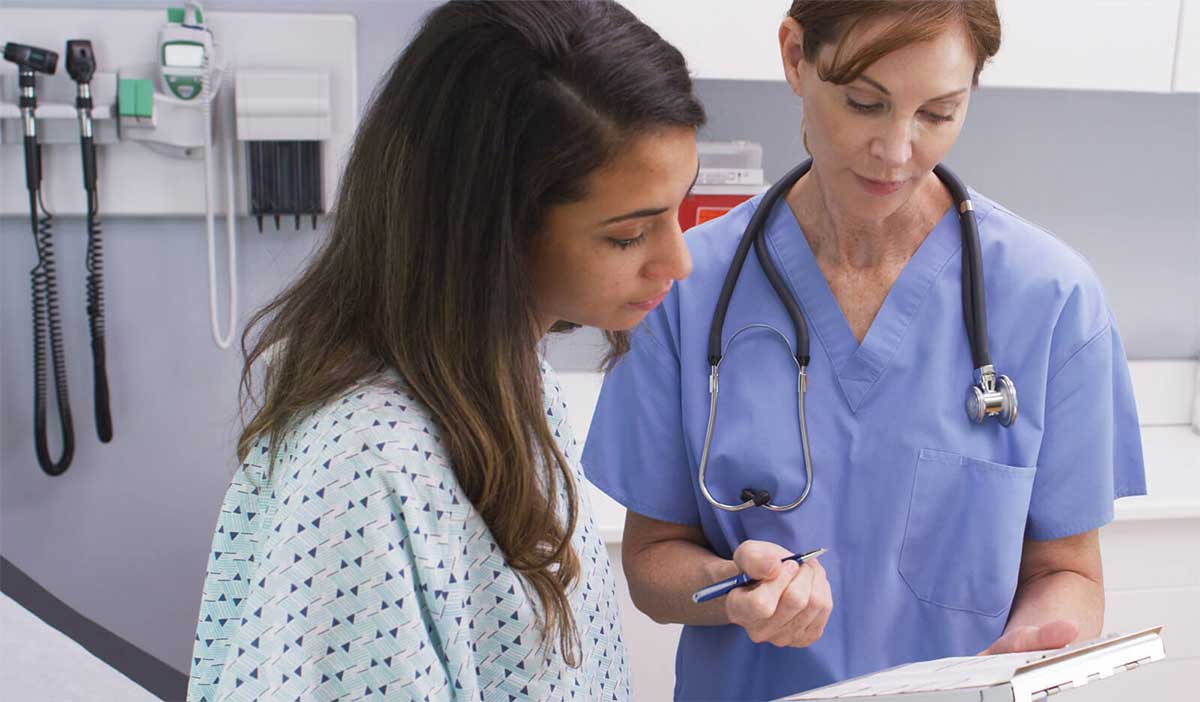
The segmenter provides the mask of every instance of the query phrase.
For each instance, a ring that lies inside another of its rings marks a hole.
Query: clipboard
[[[988,656],[954,657],[899,666],[780,699],[815,702],[834,702],[842,700],[869,700],[873,702],[1042,702],[1062,692],[1091,684],[1163,659],[1165,651],[1161,636],[1162,626],[1157,626],[1126,635],[1116,635],[1058,650]]]

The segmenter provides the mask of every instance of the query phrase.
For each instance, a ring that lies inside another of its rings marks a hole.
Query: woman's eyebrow
[[[881,92],[885,95],[890,96],[890,91],[883,85],[877,81],[865,75],[860,75],[859,79],[871,85]],[[962,88],[927,100],[927,102],[938,101],[954,97],[966,92],[967,88]]]
[[[664,213],[670,208],[664,207],[659,208],[650,208],[638,210],[609,218],[600,223],[606,225],[627,220],[648,217],[652,217]],[[699,164],[692,182],[689,186],[688,191],[690,192],[697,182],[699,173]]]
[[[660,208],[654,208],[637,210],[631,212],[606,219],[601,224],[605,225],[627,220],[648,217],[652,217],[666,212],[668,208],[664,207]]]

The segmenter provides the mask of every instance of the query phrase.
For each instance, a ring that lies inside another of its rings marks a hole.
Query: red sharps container
[[[766,190],[762,165],[762,148],[759,144],[743,141],[728,142],[698,142],[700,169],[696,184],[689,195],[684,200],[679,211],[680,224],[683,231],[704,222],[719,217],[743,202]]]

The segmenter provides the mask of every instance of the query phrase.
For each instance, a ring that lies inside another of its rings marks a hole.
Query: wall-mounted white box
[[[238,70],[235,77],[236,123],[237,138],[242,141],[327,140],[332,131],[330,79],[327,72],[248,70]]]

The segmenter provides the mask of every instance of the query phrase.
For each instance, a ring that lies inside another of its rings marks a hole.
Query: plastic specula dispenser
[[[297,229],[301,228],[302,217],[309,217],[315,230],[318,214],[324,214],[322,178],[322,151],[331,131],[330,87],[328,74],[319,72],[264,70],[238,70],[235,79],[235,97],[238,141],[246,142],[246,177],[249,212],[256,217],[260,233],[264,218],[273,218],[278,229],[282,217],[293,217]]]

